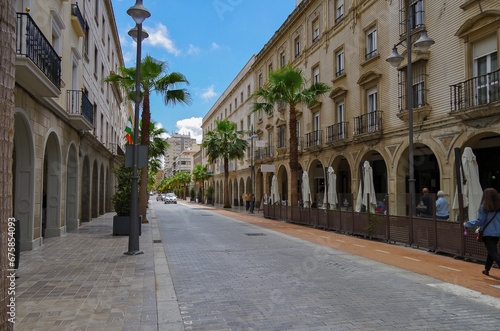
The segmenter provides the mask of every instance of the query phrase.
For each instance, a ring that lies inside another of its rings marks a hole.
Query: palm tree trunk
[[[298,206],[298,164],[298,148],[297,125],[296,110],[295,106],[291,105],[290,104],[289,115],[290,150],[289,163],[291,175],[290,177],[291,179],[290,187],[291,197],[291,206]]]
[[[8,288],[9,280],[7,277],[7,269],[12,269],[7,266],[7,232],[8,218],[13,217],[12,170],[12,156],[14,144],[14,98],[15,76],[15,52],[16,48],[15,41],[16,36],[15,31],[16,18],[14,0],[0,1],[0,23],[2,27],[0,31],[0,77],[2,77],[2,84],[0,84],[0,132],[3,132],[0,136],[0,175],[0,261],[0,287],[4,289]],[[13,330],[13,323],[8,321],[9,315],[7,315],[8,309],[7,305],[10,301],[10,296],[6,289],[0,292],[0,330]]]
[[[145,145],[148,146],[148,150],[149,152],[150,130],[150,108],[149,91],[145,89],[143,99],[143,104],[141,134],[141,145]],[[142,215],[143,222],[147,222],[146,216],[147,202],[148,198],[147,194],[148,176],[148,167],[141,168],[141,173],[139,195],[139,200],[138,205],[139,215]]]
[[[229,188],[228,184],[229,180],[228,162],[229,162],[228,158],[224,158],[224,204],[223,208],[231,208],[231,205],[229,201],[229,196],[228,191],[229,193]]]

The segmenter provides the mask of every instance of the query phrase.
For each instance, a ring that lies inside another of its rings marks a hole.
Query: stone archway
[[[43,177],[41,203],[42,201],[42,229],[41,233],[43,237],[53,237],[60,236],[61,232],[61,176],[61,153],[59,140],[55,132],[51,132],[46,142],[43,163],[43,168],[42,175]]]
[[[238,181],[236,177],[234,180],[233,201],[234,206],[238,206],[239,205],[238,192]]]
[[[75,229],[79,227],[78,220],[78,156],[76,147],[74,143],[71,143],[68,152],[67,161],[66,184],[66,227],[69,229]]]
[[[101,164],[99,176],[99,204],[98,202],[99,210],[99,215],[103,215],[104,213],[104,203],[105,199],[104,192],[104,185],[105,181],[104,174],[104,166]]]
[[[90,162],[88,156],[85,156],[84,158],[82,170],[81,196],[81,207],[80,222],[89,222],[91,219],[90,215],[91,197],[91,181],[90,166]]]
[[[318,206],[318,207],[322,205],[324,200],[325,186],[325,173],[323,165],[320,160],[316,159],[310,163],[308,172],[310,185],[312,207]]]
[[[94,218],[98,217],[98,182],[99,184],[98,177],[98,168],[97,161],[94,161],[94,163],[92,173],[91,197],[91,217]]]
[[[113,210],[111,199],[111,198],[113,194],[113,184],[111,174],[111,172],[108,165],[106,169],[106,187],[105,208],[105,212],[109,212]]]
[[[228,187],[229,202],[233,204],[234,205],[233,201],[232,200],[233,196],[232,181],[234,180],[230,179],[229,178]]]
[[[415,190],[414,205],[418,203],[422,190],[424,187],[428,188],[431,194],[436,194],[440,187],[440,167],[436,156],[430,147],[421,143],[416,143],[414,146],[414,164],[415,186]],[[409,185],[408,186],[409,172],[408,162],[409,154],[408,147],[402,153],[397,166],[396,201],[397,204],[396,208],[398,215],[409,215],[408,201]]]
[[[243,198],[245,194],[245,188],[244,179],[242,178],[240,178],[239,188],[238,197],[241,206],[242,205],[244,204]]]
[[[15,132],[14,137],[13,176],[14,217],[19,220],[21,231],[21,250],[33,250],[34,215],[34,148],[32,131],[29,124],[29,121],[23,111],[16,109],[14,117],[15,121],[14,128]]]
[[[282,201],[288,201],[289,196],[288,191],[288,176],[286,167],[284,165],[280,166],[278,171],[277,174],[278,183],[280,195]]]

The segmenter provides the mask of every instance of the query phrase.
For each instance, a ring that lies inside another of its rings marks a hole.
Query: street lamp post
[[[249,213],[252,214],[254,213],[254,186],[255,178],[254,157],[254,146],[253,141],[256,136],[254,132],[254,131],[253,123],[251,127],[250,137],[249,137],[251,141],[250,151],[251,155],[251,179],[250,196],[251,200],[250,201],[250,208]]]
[[[406,38],[395,44],[392,53],[386,60],[388,62],[394,67],[398,67],[404,58],[398,52],[396,47],[401,46],[406,47],[407,51],[407,96],[406,100],[409,119],[409,190],[411,202],[411,209],[410,214],[415,215],[415,202],[414,198],[415,194],[414,158],[413,135],[413,92],[412,57],[412,44],[419,50],[422,52],[427,52],[431,45],[435,43],[432,39],[428,37],[425,28],[411,32],[413,24],[413,16],[412,9],[409,4],[409,0],[405,0],[405,7],[407,15],[406,20]],[[418,35],[420,37],[416,40],[412,40],[413,37]]]
[[[141,46],[143,38],[148,37],[146,32],[143,37],[142,22],[151,15],[147,9],[142,4],[143,0],[137,0],[135,5],[129,8],[127,12],[134,20],[136,24],[135,28],[129,31],[129,34],[137,43],[136,73],[134,127],[133,162],[132,184],[131,201],[131,215],[129,231],[129,240],[128,251],[124,254],[131,255],[143,254],[143,252],[139,250],[139,227],[140,227],[138,211],[138,142],[139,128],[140,106],[140,75],[141,53]]]

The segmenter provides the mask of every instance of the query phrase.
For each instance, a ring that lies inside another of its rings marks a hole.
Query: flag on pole
[[[126,133],[126,138],[129,144],[131,145],[133,144],[133,140],[132,121],[131,116],[130,116],[127,123],[125,130],[127,134]]]

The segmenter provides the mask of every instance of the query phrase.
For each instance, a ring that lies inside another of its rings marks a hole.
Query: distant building
[[[173,160],[177,156],[183,151],[189,148],[196,144],[196,138],[191,138],[190,134],[186,134],[174,133],[171,137],[167,138],[167,141],[170,146],[168,147],[167,152],[164,157],[164,169],[168,169],[172,167]]]

